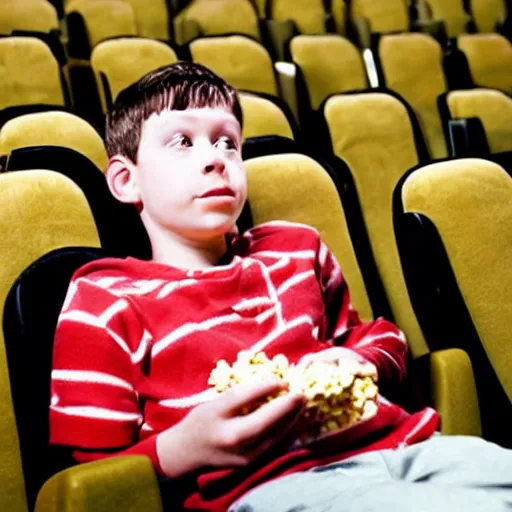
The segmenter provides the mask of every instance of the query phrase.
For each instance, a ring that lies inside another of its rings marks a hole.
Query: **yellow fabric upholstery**
[[[434,407],[439,413],[441,417],[441,433],[448,435],[468,435],[481,436],[480,413],[475,382],[470,358],[465,351],[458,349],[447,349],[437,351],[430,354],[430,389]]]
[[[0,174],[0,246],[1,250],[0,281],[0,319],[3,315],[3,308],[7,294],[14,281],[25,268],[43,254],[59,247],[70,245],[98,246],[99,242],[93,218],[86,200],[79,188],[66,177],[49,171],[24,171],[22,172]],[[0,510],[19,512],[26,510],[23,479],[9,384],[6,366],[6,360],[2,330],[0,330],[0,462],[0,478],[2,489],[0,496]]]
[[[240,96],[240,101],[243,113],[244,124],[243,129],[243,138],[255,137],[267,135],[278,135],[294,139],[293,132],[286,116],[280,108],[270,100],[243,92]]]
[[[104,172],[107,162],[107,156],[103,141],[95,129],[84,120],[70,113],[57,111],[51,111],[24,115],[10,120],[0,129],[0,155],[5,155],[16,149],[31,146],[51,145],[68,147],[77,151],[89,158],[100,169]]]
[[[396,322],[405,333],[414,356],[421,356],[428,351],[425,341],[411,306],[404,280],[395,239],[392,215],[392,199],[393,191],[400,177],[411,167],[418,164],[413,132],[407,111],[400,101],[390,96],[380,93],[368,93],[332,96],[325,104],[324,113],[332,140],[334,153],[345,161],[351,170],[357,190],[363,216],[378,270],[382,280]]]
[[[437,97],[445,92],[447,88],[442,67],[442,49],[439,43],[429,36],[424,34],[385,35],[380,41],[379,50],[379,56],[381,61],[387,87],[392,90],[397,92],[411,105],[417,116],[431,154],[432,158],[442,158],[447,156],[447,149],[437,104]]]
[[[265,18],[266,14],[266,4],[267,0],[254,0],[254,3],[256,7],[260,18]]]
[[[465,32],[466,28],[465,26],[467,19],[464,9],[463,0],[425,0],[426,3],[431,14],[432,20],[439,20],[444,22],[446,27],[447,33],[449,37],[455,37]]]
[[[265,93],[277,96],[278,91],[271,58],[266,49],[257,42],[242,36],[235,35],[224,37],[210,37],[193,41],[190,45],[190,50],[194,61],[205,65],[222,77],[233,86],[239,89]]]
[[[164,40],[170,40],[170,35],[169,29],[170,23],[170,18],[166,2],[166,0],[152,0],[148,2],[147,0],[125,0],[131,5],[135,16],[135,20],[138,36]]]
[[[260,38],[259,23],[257,13],[250,1],[251,0],[195,0],[178,15],[175,20],[175,25],[178,33],[180,33],[180,26],[183,22],[192,20],[196,22],[201,35],[221,35],[233,33],[238,33],[252,37],[259,40]]]
[[[38,496],[35,511],[40,512],[70,511],[74,512],[103,512],[126,511],[162,512],[162,508],[159,490],[153,467],[148,457],[140,456],[122,456],[79,465],[61,472],[50,479],[43,487]]]
[[[293,38],[290,44],[290,48],[292,59],[302,70],[308,89],[312,109],[318,109],[325,98],[332,94],[358,89],[363,89],[367,87],[367,78],[361,55],[356,47],[348,40],[340,36],[335,35],[313,36],[301,35]]]
[[[2,85],[0,89],[0,109],[12,106],[38,103],[64,105],[64,100],[58,63],[47,46],[41,41],[35,38],[23,37],[9,37],[0,39],[0,81]]]
[[[402,0],[352,0],[352,14],[353,18],[366,18],[370,23],[370,28],[373,33],[379,33],[402,32],[409,30],[409,18],[406,3]]]
[[[137,80],[150,71],[167,64],[172,63],[178,60],[174,51],[164,43],[150,39],[134,38],[121,38],[101,42],[91,52],[91,62],[96,78],[104,112],[107,110],[102,81],[100,76],[101,72],[106,76],[113,102],[115,100],[119,92]]]
[[[323,34],[326,32],[325,27],[325,12],[322,0],[269,0],[271,3],[271,19],[278,21],[292,20],[301,34]]]
[[[497,23],[504,21],[506,14],[506,6],[504,0],[470,0],[472,16],[477,28],[478,32],[483,33],[490,33],[495,32]]]
[[[91,48],[104,39],[120,36],[137,35],[137,29],[134,12],[130,4],[124,1],[116,0],[72,0],[66,7],[66,12],[77,12],[81,14],[84,20],[87,30]]]
[[[372,320],[372,312],[367,294],[349,235],[343,210],[336,188],[326,172],[317,162],[306,156],[286,154],[259,157],[245,161],[247,171],[249,190],[248,196],[254,223],[258,224],[273,220],[285,220],[307,224],[316,228],[327,245],[333,252],[339,263],[350,287],[352,303],[364,320]]]
[[[484,127],[491,153],[497,153],[507,151],[512,151],[512,99],[507,95],[499,91],[487,89],[471,89],[473,90],[455,91],[450,92],[447,96],[447,103],[452,118],[459,119],[474,117],[480,118]]]
[[[467,57],[473,79],[475,83],[482,86],[501,89],[512,94],[512,44],[504,37],[498,34],[472,34],[470,35],[463,35],[458,38],[458,43],[459,47]]]
[[[512,346],[510,339],[512,312],[512,241],[509,228],[512,224],[512,179],[500,166],[488,161],[476,159],[463,159],[429,165],[413,173],[405,182],[401,193],[405,212],[417,212],[426,216],[434,223],[442,239],[460,290],[484,348],[508,396],[512,401]]]
[[[334,19],[336,27],[336,32],[341,35],[346,35],[346,26],[347,12],[346,5],[344,0],[331,0],[331,9],[332,15]]]
[[[10,34],[15,30],[20,30],[44,32],[48,32],[59,28],[58,16],[55,8],[48,2],[44,0],[3,0],[0,6],[0,34]]]

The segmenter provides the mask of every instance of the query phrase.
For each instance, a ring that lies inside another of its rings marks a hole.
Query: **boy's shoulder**
[[[245,232],[242,236],[252,242],[260,242],[265,241],[277,246],[282,246],[290,244],[295,247],[299,247],[305,245],[318,244],[320,240],[319,232],[314,228],[308,225],[294,222],[284,221],[271,221],[256,226]]]

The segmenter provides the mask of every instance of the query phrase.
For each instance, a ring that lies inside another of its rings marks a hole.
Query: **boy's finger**
[[[220,397],[219,402],[226,414],[237,413],[245,406],[249,406],[260,400],[265,399],[269,396],[274,395],[287,388],[286,384],[276,379],[265,383],[250,384],[244,385],[238,385],[227,391]]]
[[[297,393],[287,393],[263,405],[251,413],[238,419],[242,434],[244,438],[249,439],[255,438],[264,435],[269,431],[280,421],[289,415],[294,418],[294,413],[299,414],[305,402],[304,396]]]

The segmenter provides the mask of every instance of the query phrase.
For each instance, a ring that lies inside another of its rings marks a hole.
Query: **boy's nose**
[[[220,173],[224,172],[225,166],[224,162],[223,162],[219,159],[214,159],[216,160],[212,161],[204,167],[204,172],[207,173],[216,172]]]

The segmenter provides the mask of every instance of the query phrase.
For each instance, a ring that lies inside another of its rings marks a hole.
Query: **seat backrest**
[[[257,40],[261,39],[258,16],[257,11],[249,0],[193,0],[186,8],[177,15],[174,21],[178,42],[187,42],[178,40],[183,32],[182,24],[193,22],[197,25],[198,35],[204,36],[223,35],[236,33],[248,36]]]
[[[472,77],[476,85],[500,89],[512,94],[512,44],[505,37],[498,34],[469,34],[458,37],[458,46],[464,53],[468,61]]]
[[[47,104],[64,105],[64,96],[58,63],[48,46],[38,39],[31,37],[7,37],[0,39],[0,60],[2,64],[0,71],[0,82],[2,86],[0,92],[0,109],[12,106],[28,104]]]
[[[284,21],[289,20],[293,21],[297,29],[300,34],[326,34],[326,28],[325,24],[326,16],[323,0],[267,0],[267,10],[268,18],[277,21]]]
[[[372,311],[349,234],[343,209],[336,187],[326,170],[316,161],[307,156],[298,154],[282,154],[257,157],[244,161],[248,178],[249,202],[253,223],[258,224],[274,220],[283,220],[307,224],[317,229],[323,240],[338,260],[351,291],[352,303],[364,320],[371,320]]]
[[[233,35],[222,37],[206,37],[192,41],[189,46],[193,61],[197,62],[206,66],[226,80],[230,84],[238,89],[263,93],[278,96],[278,88],[272,61],[268,52],[260,43],[243,36]]]
[[[3,313],[6,296],[18,275],[30,264],[45,253],[56,248],[71,245],[99,246],[99,242],[94,222],[86,200],[77,186],[64,176],[48,171],[35,171],[20,173],[5,173],[0,175],[0,229],[2,261],[0,268],[0,315],[3,324]],[[0,459],[0,470],[3,491],[0,496],[0,510],[19,511],[26,510],[23,478],[6,364],[3,333],[3,329],[0,333],[0,387],[2,410],[1,414]]]
[[[409,30],[410,23],[409,19],[407,6],[403,0],[351,0],[351,19],[364,18],[369,21],[371,33],[376,33],[405,32]]]
[[[445,25],[448,37],[456,37],[465,32],[466,32],[466,28],[467,16],[464,9],[463,0],[421,0],[426,4],[431,16],[431,19],[437,21],[443,21]]]
[[[14,30],[44,32],[48,32],[59,29],[59,23],[56,10],[49,2],[42,0],[4,0],[0,6],[0,34],[11,34]]]
[[[423,335],[411,306],[404,280],[394,236],[392,203],[393,191],[400,177],[410,168],[419,163],[414,130],[409,113],[404,104],[397,98],[381,92],[369,92],[333,96],[326,101],[323,111],[330,135],[334,154],[345,161],[352,173],[364,222],[379,275],[382,281],[395,321],[405,333],[414,357],[419,357],[428,351]]]
[[[171,14],[166,0],[152,0],[149,2],[145,0],[125,0],[131,5],[134,13],[137,30],[137,34],[142,37],[171,41]]]
[[[276,103],[265,97],[247,93],[240,93],[240,99],[243,115],[243,139],[272,135],[277,135],[294,139],[294,132],[291,122],[287,117],[284,111]]]
[[[461,91],[453,91],[446,94],[446,103],[451,119],[465,119],[477,117],[482,122],[491,153],[499,153],[508,151],[512,151],[512,100],[508,95],[496,90],[488,89],[473,89]]]
[[[506,4],[504,0],[470,0],[469,5],[472,17],[479,33],[491,33],[496,31],[496,27],[498,23],[504,21],[506,17]]]
[[[461,159],[433,164],[416,170],[409,175],[401,187],[402,210],[412,219],[421,219],[422,228],[416,237],[412,232],[414,246],[427,254],[415,259],[417,272],[424,275],[423,296],[431,295],[434,300],[424,305],[434,312],[431,328],[437,344],[445,342],[450,346],[464,348],[471,356],[481,400],[483,426],[486,433],[486,418],[490,416],[496,424],[490,426],[510,447],[510,423],[512,416],[512,346],[510,342],[512,311],[512,278],[510,263],[512,252],[510,229],[512,221],[512,178],[498,164],[480,159]],[[491,386],[492,375],[497,376],[505,393],[502,406],[498,406],[500,390]],[[493,372],[487,372],[488,361]]]
[[[317,110],[325,99],[332,94],[366,88],[368,84],[364,64],[360,53],[353,43],[341,36],[335,35],[321,35],[315,36],[301,35],[293,38],[290,43],[290,51],[293,62],[301,69],[308,91],[311,108]]]
[[[86,121],[70,113],[59,111],[49,111],[23,115],[10,120],[0,128],[0,155],[5,155],[16,149],[31,146],[63,146],[73,149],[87,157],[102,171],[106,170],[107,158],[106,150],[103,141],[97,131]]]
[[[91,54],[91,64],[95,74],[104,112],[109,110],[120,91],[139,79],[148,72],[165,65],[176,62],[178,59],[174,50],[162,42],[144,38],[117,38],[99,43],[93,50]]]
[[[66,13],[69,15],[73,13],[78,13],[82,17],[87,33],[89,45],[91,49],[102,40],[122,36],[131,36],[138,35],[134,12],[132,7],[128,2],[116,0],[72,0],[66,6]],[[73,36],[71,29],[69,37]]]
[[[442,49],[439,43],[427,34],[409,34],[387,35],[381,38],[378,47],[378,55],[384,76],[386,87],[400,94],[412,107],[418,119],[428,145],[430,153],[433,158],[442,158],[447,156],[447,148],[437,104],[437,98],[448,89],[442,67]]]

